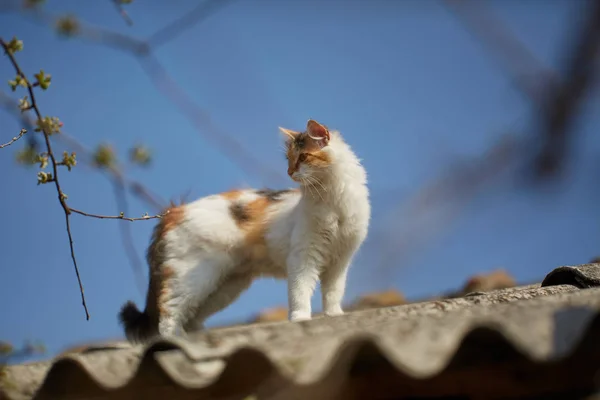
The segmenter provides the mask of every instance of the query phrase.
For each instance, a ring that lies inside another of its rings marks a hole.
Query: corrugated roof
[[[333,318],[319,318],[298,323],[281,322],[240,326],[211,330],[191,335],[187,340],[159,340],[149,345],[132,347],[123,342],[45,362],[7,367],[6,381],[12,385],[11,393],[14,399],[79,398],[241,398],[255,394],[257,399],[306,399],[402,398],[406,396],[477,396],[481,398],[498,398],[535,393],[569,391],[569,398],[575,398],[575,389],[588,393],[600,366],[600,288],[591,287],[595,276],[600,276],[600,264],[590,264],[577,267],[564,267],[549,274],[543,283],[457,298],[355,312]]]

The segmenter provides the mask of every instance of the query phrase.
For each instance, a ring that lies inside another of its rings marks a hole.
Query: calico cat
[[[289,320],[294,321],[311,319],[311,297],[320,278],[324,314],[331,316],[343,314],[341,303],[344,294],[348,268],[354,255],[366,237],[371,213],[366,172],[359,160],[340,134],[313,120],[308,120],[305,133],[279,128],[284,135],[289,177],[300,185],[299,189],[275,190],[235,190],[205,197],[184,205],[170,207],[154,229],[147,255],[150,271],[150,277],[145,310],[141,313],[131,300],[121,308],[119,317],[129,341],[144,342],[157,335],[166,337],[201,329],[206,318],[230,305],[258,276],[288,279]]]

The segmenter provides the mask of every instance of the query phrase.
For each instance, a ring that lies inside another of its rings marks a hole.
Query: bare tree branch
[[[37,117],[43,134],[48,156],[50,158],[53,172],[53,176],[50,180],[54,183],[58,196],[59,203],[63,209],[65,216],[66,227],[72,260],[80,291],[82,303],[87,321],[90,317],[88,310],[84,293],[84,289],[82,284],[79,270],[75,254],[69,218],[71,213],[70,209],[66,202],[66,197],[60,186],[58,167],[58,163],[53,152],[49,136],[53,133],[48,130],[47,125],[43,123],[43,119],[38,107],[32,85],[21,69],[7,43],[0,37],[0,45],[4,50],[16,72],[26,83],[28,92],[31,100],[31,107],[34,111]]]
[[[100,219],[112,219],[128,221],[132,222],[137,221],[156,219],[162,218],[165,214],[154,215],[150,216],[146,215],[142,217],[127,217],[123,214],[116,216],[102,215],[89,213],[70,207],[70,211],[84,216],[89,217]]]
[[[144,296],[146,289],[147,280],[145,278],[144,269],[144,265],[137,252],[134,245],[130,224],[119,224],[119,230],[123,247],[128,258],[134,274],[137,288],[141,296]],[[115,177],[113,184],[113,189],[117,205],[124,214],[129,214],[129,206],[125,189],[125,181],[120,174],[119,177]]]
[[[234,2],[236,0],[205,0],[192,10],[176,20],[153,33],[148,39],[147,42],[150,48],[155,49],[173,40],[185,31],[208,18],[214,13]]]
[[[112,0],[112,2],[118,12],[126,23],[127,25],[131,26],[133,25],[133,21],[130,17],[125,9],[124,9],[122,0]]]
[[[95,170],[103,172],[109,177],[113,179],[121,180],[130,191],[141,200],[152,207],[157,211],[164,209],[168,203],[142,184],[142,183],[125,176],[117,166],[108,166],[102,169],[98,169],[93,163],[92,151],[72,136],[61,130],[61,134],[55,137],[71,149],[76,151],[80,160],[85,162]],[[20,120],[22,124],[32,130],[35,125],[34,120],[20,111],[13,99],[4,92],[0,90],[0,106]]]
[[[150,43],[154,46],[164,45],[167,41],[157,39],[162,35],[167,35],[171,40],[186,29],[200,21],[234,0],[207,0],[199,6],[189,15],[157,31],[164,33],[151,35],[149,43],[147,42],[78,21],[76,30],[70,36],[124,50],[136,57],[156,88],[174,104],[180,113],[185,116],[202,136],[233,163],[239,166],[241,170],[254,176],[259,176],[268,182],[284,182],[288,179],[277,170],[265,164],[244,148],[236,138],[219,128],[211,121],[210,114],[197,105],[169,75],[164,67],[151,51]],[[31,10],[13,6],[13,11],[18,10],[22,15],[43,23],[48,26],[53,26],[61,19],[39,9]]]
[[[22,130],[21,128],[19,135],[15,137],[14,137],[8,142],[4,144],[0,144],[0,149],[4,148],[12,144],[22,137],[26,132],[27,134],[27,130],[23,128]]]
[[[131,179],[124,174],[118,166],[114,165],[109,165],[99,169],[94,163],[93,152],[73,137],[61,130],[61,134],[57,136],[58,140],[63,142],[69,149],[77,151],[79,161],[83,161],[94,170],[102,172],[109,178],[114,190],[115,197],[119,210],[124,212],[125,215],[129,214],[129,207],[125,191],[127,189],[140,200],[149,205],[156,211],[161,211],[165,209],[167,203],[140,182]],[[130,226],[127,224],[120,224],[119,229],[122,240],[122,244],[130,263],[133,272],[136,279],[136,284],[142,296],[146,289],[146,281],[144,271],[144,266],[137,253],[133,244],[133,239]],[[21,113],[12,98],[0,90],[0,105],[17,118],[26,126],[33,127],[34,123],[32,119],[24,113]]]
[[[67,36],[76,36],[93,43],[100,44],[137,55],[143,55],[148,53],[149,48],[145,41],[101,27],[94,26],[88,23],[84,24],[74,19],[72,29]],[[7,13],[17,13],[23,18],[32,22],[41,23],[46,26],[56,29],[68,17],[55,15],[39,8],[27,8],[17,1],[4,0],[1,4],[0,12]]]

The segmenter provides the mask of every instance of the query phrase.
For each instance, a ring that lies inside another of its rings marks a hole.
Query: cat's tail
[[[132,301],[127,301],[122,307],[119,314],[119,318],[120,322],[124,328],[126,338],[133,342],[143,342],[148,340],[156,333],[156,329],[153,325],[150,316],[146,311],[141,312]]]

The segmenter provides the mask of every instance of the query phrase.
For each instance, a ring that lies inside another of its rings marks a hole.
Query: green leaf
[[[66,166],[69,171],[77,164],[76,158],[76,154],[77,153],[73,152],[69,155],[68,151],[64,151],[63,154],[63,158],[60,164]]]
[[[11,41],[6,44],[6,46],[8,53],[13,54],[19,51],[23,51],[23,42],[15,37],[11,40]]]
[[[76,35],[80,30],[80,26],[78,20],[73,16],[68,15],[60,18],[57,20],[56,25],[57,32],[61,35],[69,37]]]
[[[41,171],[37,173],[38,181],[38,185],[43,184],[49,183],[53,181],[53,177],[51,173],[43,172],[45,171]]]
[[[47,90],[50,85],[51,81],[51,75],[49,74],[45,74],[43,70],[39,70],[41,71],[39,73],[34,75],[37,80],[37,82],[39,85],[43,90]]]
[[[13,92],[15,91],[18,86],[28,87],[27,86],[27,80],[22,77],[23,76],[17,75],[12,81],[8,81],[9,84]]]
[[[19,105],[18,105],[21,110],[21,112],[24,112],[30,109],[31,107],[31,105],[28,100],[28,96],[24,96],[23,98],[18,100]]]
[[[38,159],[39,155],[33,147],[26,145],[21,151],[16,152],[16,159],[17,163],[27,166],[33,165],[39,162]]]
[[[37,156],[36,154],[35,162],[40,164],[40,169],[45,169],[48,165],[48,156],[45,154],[38,154]]]
[[[136,145],[130,150],[129,154],[129,158],[132,163],[137,164],[141,166],[147,166],[152,162],[151,154],[148,148],[141,145]]]
[[[60,133],[62,128],[63,124],[57,117],[51,117],[47,116],[42,119],[38,119],[36,122],[36,127],[34,130],[37,132],[43,132],[48,135],[51,135],[55,133]]]
[[[96,165],[101,168],[113,166],[116,161],[116,157],[113,150],[111,146],[106,144],[99,145],[94,154],[94,161]]]

